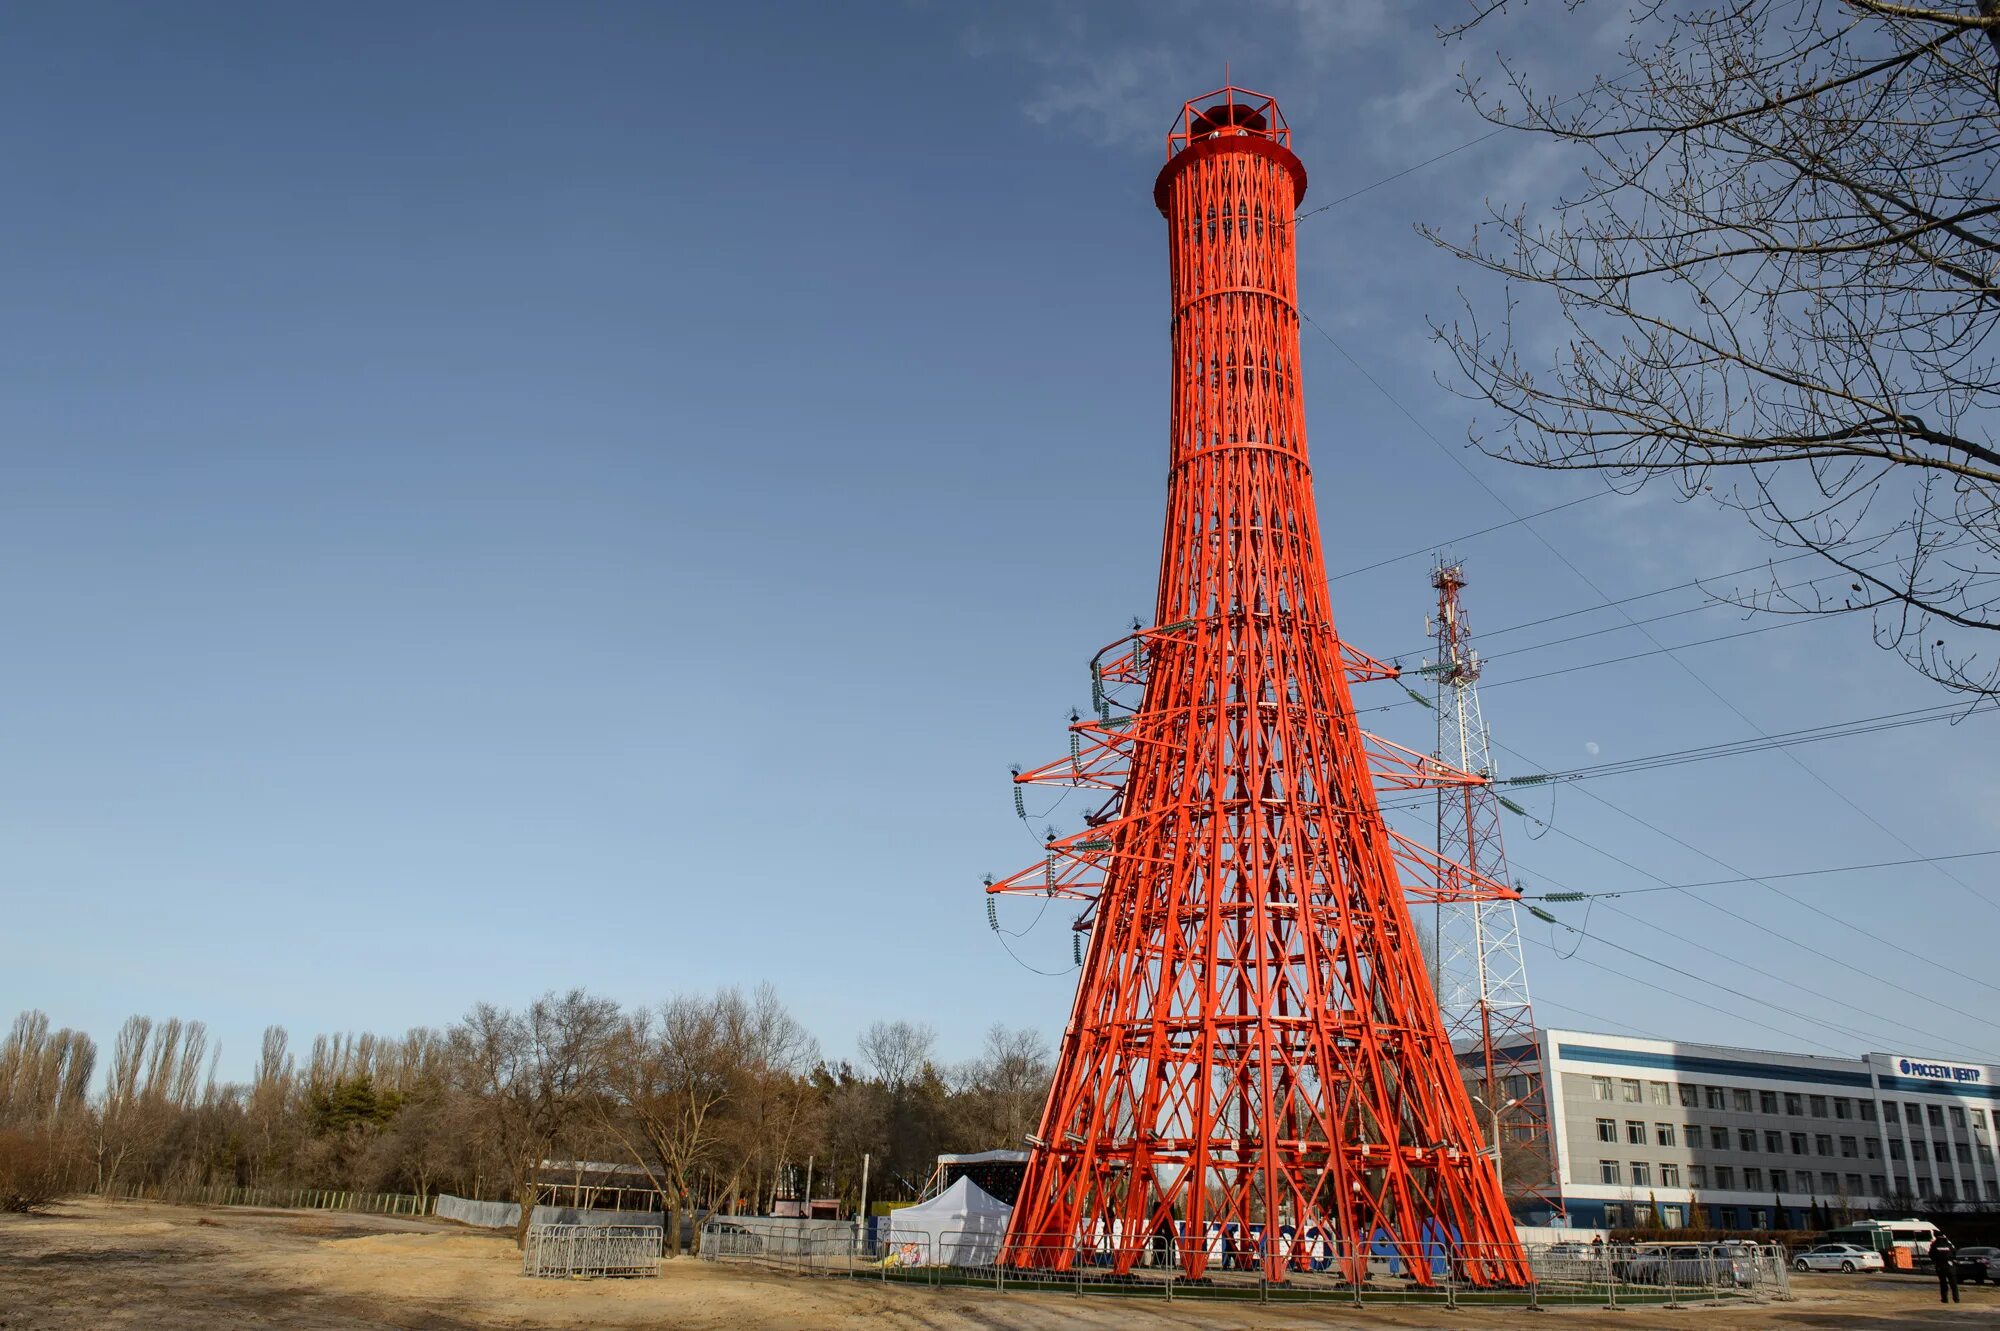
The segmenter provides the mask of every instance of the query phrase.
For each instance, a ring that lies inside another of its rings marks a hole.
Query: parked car
[[[1623,1278],[1634,1283],[1698,1286],[1713,1285],[1749,1285],[1756,1281],[1754,1259],[1739,1248],[1718,1244],[1653,1245],[1637,1250],[1623,1262]]]
[[[1850,1273],[1865,1270],[1879,1271],[1884,1269],[1884,1262],[1880,1253],[1849,1244],[1832,1243],[1819,1245],[1795,1254],[1792,1267],[1798,1271],[1835,1271]]]
[[[761,1256],[765,1248],[762,1237],[741,1225],[721,1220],[712,1220],[704,1227],[703,1238],[704,1255],[711,1257],[744,1256]]]
[[[1962,1248],[1957,1253],[1956,1264],[1959,1280],[1983,1283],[2000,1280],[2000,1248],[1981,1246]]]

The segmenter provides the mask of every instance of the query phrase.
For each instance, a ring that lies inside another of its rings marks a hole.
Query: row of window
[[[1861,1173],[1775,1169],[1746,1167],[1740,1171],[1742,1191],[1815,1194],[1829,1199],[1844,1195],[1851,1198],[1890,1196],[1890,1179],[1883,1175],[1868,1175],[1865,1193]],[[1635,1161],[1600,1160],[1600,1183],[1611,1186],[1679,1188],[1683,1185],[1683,1170],[1678,1164]],[[1738,1190],[1738,1169],[1728,1166],[1689,1165],[1685,1169],[1686,1187],[1698,1191],[1711,1187],[1725,1191]],[[1899,1173],[1894,1174],[1894,1190],[1957,1201],[1956,1182]],[[1968,1180],[1967,1200],[1978,1200],[1983,1187],[1985,1201],[2000,1201],[2000,1185],[1989,1179],[1982,1184]]]
[[[1624,1144],[1673,1147],[1683,1142],[1690,1149],[1722,1152],[1732,1150],[1731,1129],[1687,1123],[1683,1138],[1679,1125],[1667,1122],[1653,1122],[1650,1133],[1646,1120],[1626,1120],[1623,1129]],[[1837,1139],[1831,1134],[1784,1133],[1768,1130],[1761,1133],[1761,1153],[1778,1155],[1789,1154],[1835,1157]],[[1971,1167],[1975,1151],[1982,1162],[1992,1166],[1995,1151],[1989,1142],[1935,1143],[1936,1160],[1948,1163],[1954,1156],[1960,1164]],[[1837,1140],[1838,1158],[1880,1159],[1880,1141],[1875,1137],[1840,1136]],[[1733,1149],[1741,1154],[1760,1153],[1759,1131],[1740,1127],[1734,1130]],[[1614,1144],[1620,1141],[1619,1121],[1608,1118],[1595,1119],[1596,1141]],[[1909,1143],[1910,1157],[1919,1162],[1929,1162],[1933,1146],[1920,1138]],[[1889,1140],[1889,1157],[1897,1162],[1905,1159],[1905,1142],[1899,1137]]]
[[[1729,1112],[1780,1114],[1796,1117],[1851,1119],[1869,1122],[1876,1120],[1876,1103],[1873,1099],[1817,1095],[1657,1081],[1592,1076],[1593,1095],[1596,1101],[1672,1105]],[[1943,1128],[1948,1120],[1953,1127],[1963,1130],[1969,1121],[1964,1106],[1905,1102],[1882,1101],[1882,1121]],[[1970,1125],[1983,1132],[1987,1125],[1984,1109],[1970,1109]]]

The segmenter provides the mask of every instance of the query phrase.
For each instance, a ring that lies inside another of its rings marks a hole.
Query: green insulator
[[[1077,844],[1076,849],[1080,851],[1106,851],[1111,849],[1112,843],[1107,839],[1095,839]]]
[[[1531,914],[1542,921],[1553,924],[1561,923],[1552,914],[1530,903],[1528,907]]]
[[[1506,797],[1500,795],[1497,800],[1504,808],[1518,815],[1526,816],[1526,810]]]
[[[1045,878],[1047,895],[1053,896],[1056,888],[1056,855],[1052,851],[1046,858]]]
[[[1411,700],[1428,709],[1433,709],[1433,703],[1425,696],[1404,685],[1404,690]]]
[[[986,905],[990,928],[995,932],[999,932],[999,924],[997,916],[997,905],[994,897],[990,894],[986,897]]]
[[[1516,786],[1524,786],[1542,784],[1552,779],[1552,774],[1531,774],[1505,779],[1501,784]]]
[[[1070,732],[1070,748],[1073,771],[1081,776],[1080,751],[1080,733],[1073,729]]]
[[[1025,822],[1028,818],[1026,811],[1022,786],[1018,781],[1013,784],[1013,796],[1017,814]]]
[[[1101,707],[1104,696],[1100,663],[1093,659],[1090,669],[1091,676],[1092,702],[1093,707]]]
[[[1579,891],[1565,891],[1543,894],[1541,899],[1553,902],[1573,902],[1587,899],[1587,894]]]
[[[1080,968],[1083,963],[1083,947],[1080,933],[1073,932],[1072,936],[1073,944],[1073,955],[1076,966]]]

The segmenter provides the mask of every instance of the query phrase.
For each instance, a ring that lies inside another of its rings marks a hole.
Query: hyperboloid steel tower
[[[1561,1210],[1550,1124],[1515,900],[1483,895],[1435,905],[1434,969],[1436,990],[1448,1033],[1473,1084],[1472,1096],[1490,1130],[1496,1161],[1503,1165],[1503,1189],[1508,1195]],[[1438,854],[1494,881],[1509,882],[1500,821],[1500,798],[1490,783],[1495,773],[1477,687],[1482,664],[1472,644],[1461,595],[1467,580],[1462,564],[1441,560],[1430,580],[1439,597],[1435,620],[1436,660],[1425,668],[1437,684],[1437,757],[1446,765],[1487,778],[1489,782],[1438,789],[1436,843]]]
[[[1167,222],[1171,289],[1171,441],[1156,617],[1092,660],[1093,716],[1072,723],[1070,756],[1015,779],[1103,792],[1083,832],[1049,840],[1045,862],[988,888],[1082,899],[1088,944],[1055,1076],[1006,1241],[1004,1261],[1027,1267],[1160,1265],[1168,1244],[1186,1275],[1251,1266],[1272,1280],[1332,1260],[1359,1279],[1368,1250],[1455,1251],[1459,1279],[1493,1285],[1525,1279],[1524,1260],[1443,1023],[1406,903],[1514,893],[1386,827],[1376,793],[1477,784],[1481,778],[1369,736],[1357,727],[1349,683],[1396,674],[1340,641],[1331,614],[1303,428],[1293,217],[1307,180],[1274,100],[1230,86],[1182,107],[1153,196]],[[1411,1278],[1428,1283],[1443,1266],[1413,1260]]]

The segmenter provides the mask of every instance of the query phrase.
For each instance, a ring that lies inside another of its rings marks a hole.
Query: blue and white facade
[[[1546,1028],[1536,1033],[1564,1203],[1573,1226],[1686,1225],[1699,1205],[1708,1223],[1729,1229],[1804,1228],[1811,1203],[1875,1209],[1917,1199],[2000,1206],[2000,1178],[1995,1159],[1996,1113],[2000,1113],[2000,1068],[1906,1053],[1876,1052],[1849,1060]]]

